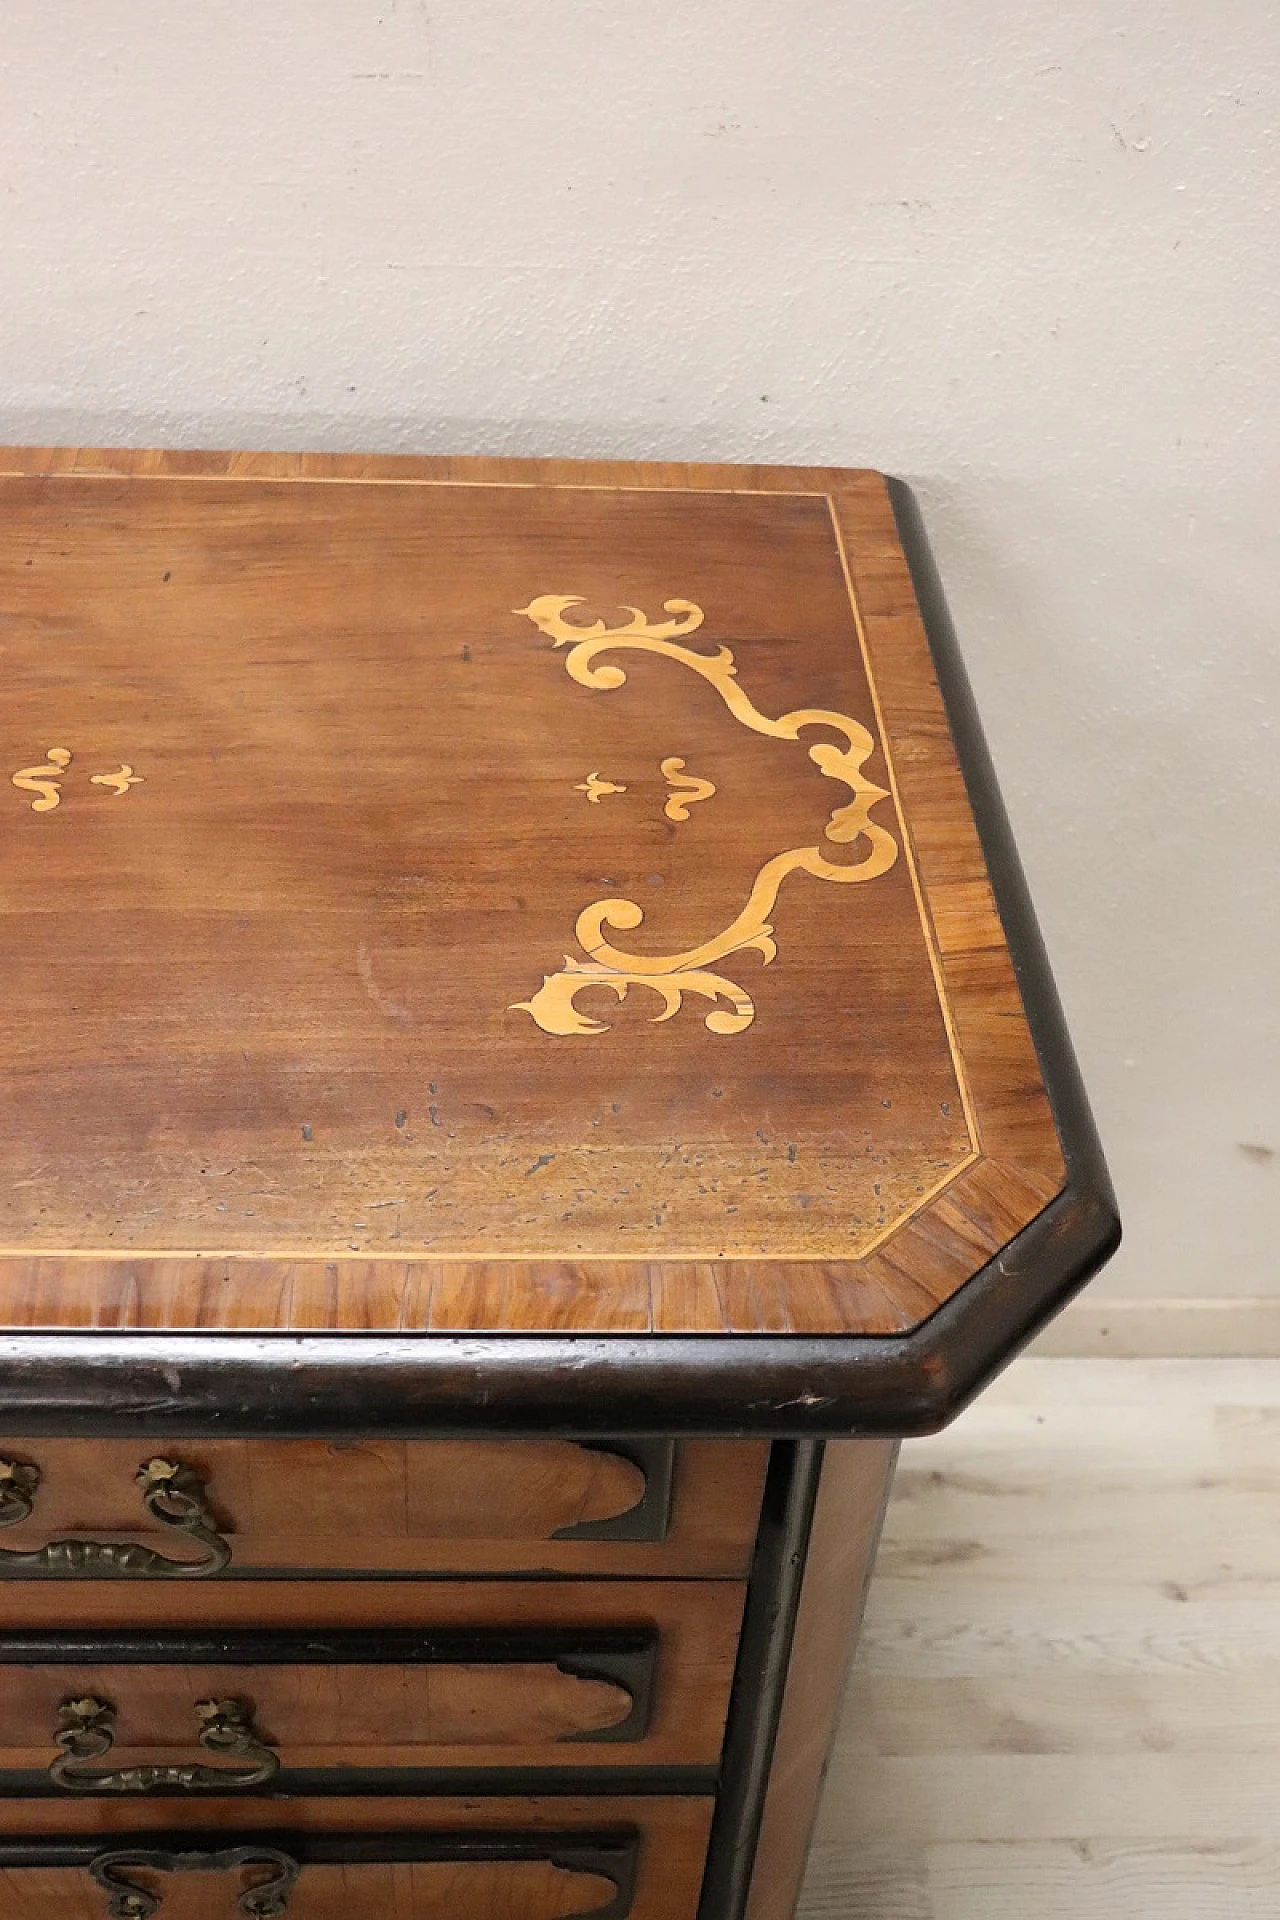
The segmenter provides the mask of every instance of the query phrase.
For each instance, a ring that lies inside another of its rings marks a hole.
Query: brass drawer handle
[[[92,1879],[109,1894],[108,1912],[112,1920],[147,1920],[160,1909],[162,1896],[147,1891],[124,1877],[125,1869],[164,1873],[233,1871],[247,1867],[269,1866],[270,1876],[241,1891],[236,1907],[251,1920],[269,1920],[286,1912],[290,1894],[300,1872],[300,1864],[289,1855],[272,1847],[248,1845],[216,1851],[171,1852],[146,1849],[124,1849],[100,1855],[88,1865]]]
[[[232,1550],[228,1541],[218,1532],[206,1502],[206,1484],[193,1469],[181,1463],[158,1458],[144,1463],[135,1476],[147,1513],[166,1528],[194,1540],[205,1549],[205,1558],[190,1561],[169,1559],[152,1548],[138,1543],[114,1544],[59,1538],[31,1551],[0,1551],[0,1578],[99,1579],[103,1578],[174,1579],[207,1578],[221,1573],[230,1564]],[[0,1528],[18,1525],[32,1515],[41,1477],[37,1466],[0,1459]]]
[[[269,1920],[286,1912],[290,1893],[300,1874],[300,1864],[289,1855],[272,1847],[248,1845],[215,1851],[172,1852],[148,1849],[123,1849],[99,1855],[88,1864],[92,1879],[109,1894],[108,1912],[112,1920],[147,1920],[160,1909],[162,1897],[143,1889],[124,1877],[125,1870],[165,1873],[233,1871],[247,1867],[265,1866],[272,1870],[269,1876],[240,1892],[236,1907],[251,1920]]]
[[[202,1724],[197,1740],[208,1751],[246,1761],[246,1766],[214,1767],[199,1763],[176,1765],[148,1765],[116,1770],[90,1769],[83,1763],[103,1758],[114,1745],[116,1708],[111,1704],[91,1696],[65,1701],[60,1708],[55,1738],[61,1754],[49,1765],[49,1777],[55,1786],[79,1793],[150,1793],[167,1787],[187,1791],[244,1791],[267,1784],[279,1770],[279,1757],[262,1743],[252,1723],[251,1710],[239,1701],[229,1699],[197,1701],[195,1711]]]

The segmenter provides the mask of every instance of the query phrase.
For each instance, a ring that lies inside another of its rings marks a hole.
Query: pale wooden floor
[[[1280,1360],[1105,1360],[1024,1359],[945,1435],[906,1446],[824,1799],[801,1915],[848,1920],[1280,1920]]]

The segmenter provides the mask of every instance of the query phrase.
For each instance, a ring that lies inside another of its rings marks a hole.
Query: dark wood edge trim
[[[1122,1237],[1116,1199],[974,697],[918,504],[908,485],[888,477],[885,484],[929,645],[995,898],[1066,1163],[1067,1185],[1033,1223],[919,1329],[947,1369],[946,1396],[934,1425],[954,1416],[1114,1253]]]
[[[638,1467],[645,1476],[645,1490],[639,1502],[625,1512],[602,1520],[583,1522],[558,1530],[551,1537],[557,1540],[621,1541],[655,1543],[665,1540],[670,1526],[675,1467],[675,1442],[668,1440],[637,1440],[629,1442],[579,1441],[584,1450],[619,1457]]]
[[[478,1628],[200,1628],[115,1629],[0,1629],[0,1667],[57,1664],[161,1665],[208,1664],[253,1667],[355,1665],[483,1665],[589,1663],[597,1659],[652,1659],[660,1637],[656,1631],[607,1628],[494,1629]]]
[[[633,1828],[535,1831],[487,1829],[352,1831],[246,1829],[240,1841],[229,1828],[208,1831],[188,1828],[174,1830],[118,1829],[108,1834],[58,1834],[0,1838],[0,1868],[85,1864],[102,1853],[148,1847],[185,1853],[208,1850],[219,1853],[239,1844],[267,1847],[319,1862],[543,1860],[576,1853],[625,1855],[635,1851],[638,1836]]]
[[[950,1419],[1113,1254],[1121,1235],[1115,1200],[959,652],[913,496],[901,482],[888,486],[1067,1165],[1067,1186],[1011,1243],[917,1329],[904,1336],[612,1335],[323,1335],[78,1332],[9,1333],[0,1338],[0,1397],[10,1429],[29,1434],[324,1436],[333,1433],[567,1435],[909,1435],[933,1431]]]
[[[697,1920],[739,1920],[748,1896],[781,1712],[810,1536],[820,1480],[823,1450],[821,1441],[774,1445],[767,1475],[759,1536],[751,1574],[723,1757],[721,1780]]]
[[[530,1798],[709,1798],[717,1792],[718,1772],[714,1765],[627,1766],[611,1765],[556,1767],[512,1766],[508,1767],[330,1768],[281,1768],[267,1788],[253,1791],[252,1801],[365,1797],[379,1799],[445,1797],[473,1799]],[[54,1803],[65,1802],[66,1795],[51,1787],[47,1771],[15,1769],[0,1772],[0,1803],[46,1799]],[[158,1801],[190,1798],[160,1789],[146,1797]]]
[[[558,1670],[570,1677],[612,1685],[628,1695],[631,1705],[626,1717],[609,1726],[560,1736],[561,1744],[633,1744],[646,1738],[650,1731],[657,1674],[658,1636],[652,1635],[631,1648],[605,1649],[598,1653],[576,1653],[562,1657],[556,1662]]]

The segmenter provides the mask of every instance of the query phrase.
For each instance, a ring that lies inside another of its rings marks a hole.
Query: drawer
[[[729,1583],[463,1583],[417,1595],[419,1622],[350,1628],[316,1620],[293,1626],[72,1627],[0,1630],[0,1788],[58,1795],[411,1790],[447,1775],[469,1785],[534,1769],[575,1777],[627,1769],[681,1770],[709,1785],[719,1758],[733,1674],[744,1590]]]
[[[506,1440],[336,1441],[15,1439],[0,1441],[0,1580],[169,1579],[400,1574],[540,1572],[741,1577],[750,1563],[761,1499],[768,1446],[755,1442]]]
[[[360,1834],[300,1835],[285,1831],[260,1836],[147,1834],[126,1845],[54,1836],[36,1842],[0,1843],[0,1920],[27,1920],[38,1911],[67,1920],[100,1920],[103,1913],[138,1920],[162,1912],[166,1920],[194,1920],[204,1915],[294,1916],[294,1920],[347,1920],[360,1909],[399,1920],[489,1920],[519,1915],[521,1920],[626,1920],[633,1910],[637,1836],[624,1831],[547,1836],[525,1833]]]
[[[608,1799],[596,1800],[439,1800],[341,1804],[336,1820],[323,1803],[245,1806],[208,1803],[157,1822],[154,1808],[113,1804],[91,1828],[80,1817],[49,1826],[45,1809],[18,1802],[0,1812],[0,1920],[111,1920],[232,1920],[282,1914],[290,1920],[347,1920],[362,1912],[384,1920],[532,1920],[695,1920],[711,1813],[707,1799]],[[74,1805],[68,1815],[98,1814],[100,1809]]]

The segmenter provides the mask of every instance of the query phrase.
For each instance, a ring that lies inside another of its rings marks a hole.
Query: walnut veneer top
[[[0,1325],[56,1327],[899,1333],[925,1320],[1063,1188],[1064,1165],[883,480],[872,472],[29,451],[0,455],[0,847],[7,1016],[0,1031]]]

